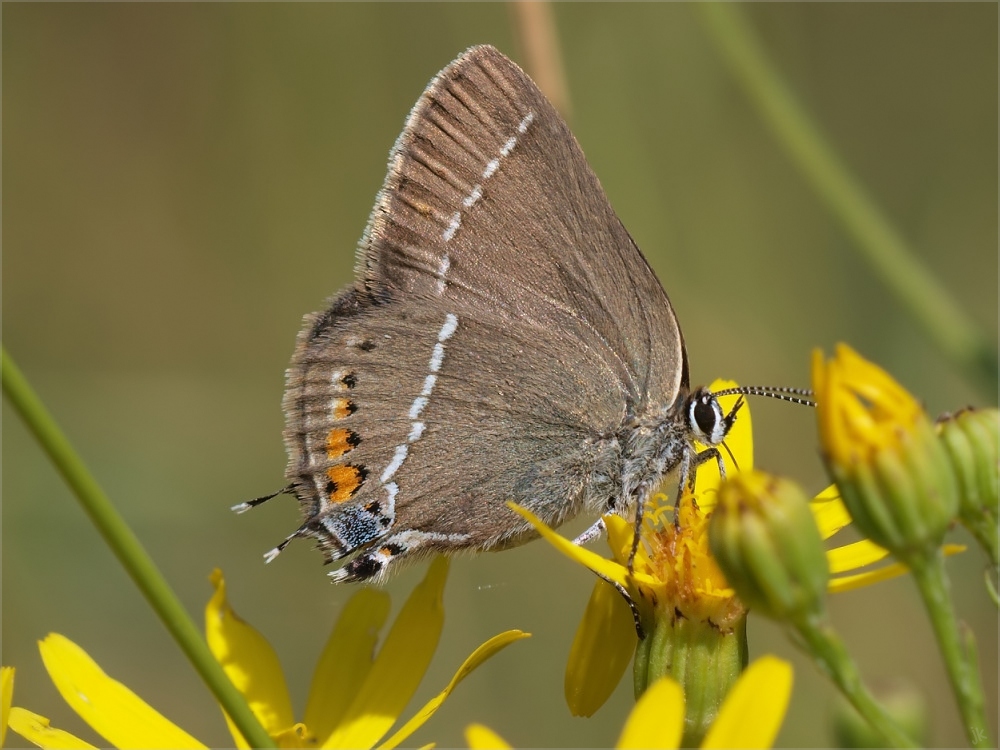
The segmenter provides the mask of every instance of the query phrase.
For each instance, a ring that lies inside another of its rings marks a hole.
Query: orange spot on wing
[[[331,460],[338,458],[353,449],[359,442],[356,434],[349,430],[341,428],[334,428],[328,434],[326,442],[326,447],[327,455]]]
[[[355,410],[355,406],[350,400],[338,398],[333,400],[333,416],[337,419],[342,419],[352,414]]]
[[[348,465],[331,466],[326,472],[332,486],[328,487],[330,501],[334,503],[341,503],[351,498],[360,487],[364,480],[363,472],[359,467]]]

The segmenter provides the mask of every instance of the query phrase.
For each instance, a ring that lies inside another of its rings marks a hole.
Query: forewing
[[[492,47],[477,47],[466,52],[435,78],[413,109],[390,157],[389,171],[363,239],[359,257],[359,288],[372,297],[399,297],[449,300],[542,326],[566,325],[601,342],[598,356],[607,361],[639,410],[651,403],[665,406],[672,403],[687,375],[683,345],[676,319],[661,285],[614,212],[567,125],[534,84],[516,65]]]

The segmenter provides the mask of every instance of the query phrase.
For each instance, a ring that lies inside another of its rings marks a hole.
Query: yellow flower
[[[268,733],[280,747],[373,747],[386,735],[419,685],[435,650],[443,624],[442,593],[447,574],[447,561],[438,557],[404,605],[376,655],[377,637],[389,614],[389,596],[383,592],[363,588],[350,599],[334,628],[315,671],[302,723],[295,721],[285,680],[273,648],[258,631],[237,616],[226,599],[224,579],[218,570],[211,577],[216,590],[206,608],[207,640],[212,651]],[[39,644],[45,667],[63,698],[109,745],[121,748],[174,748],[205,747],[103,671],[81,648],[59,634],[51,634]],[[447,687],[379,747],[395,748],[431,716],[460,681],[484,661],[515,640],[528,636],[520,631],[506,631],[485,642],[461,666]],[[10,709],[10,728],[30,741],[44,747],[91,747],[85,742],[48,726],[48,720],[18,707]],[[249,747],[231,723],[230,728],[237,747]],[[8,679],[4,672],[5,697]]]
[[[540,534],[564,554],[627,590],[648,626],[656,602],[661,607],[678,602],[683,612],[733,622],[739,606],[709,552],[706,528],[721,480],[715,461],[706,461],[698,467],[695,502],[688,495],[681,501],[679,529],[672,526],[672,501],[663,494],[653,497],[631,576],[626,566],[633,535],[632,522],[615,515],[604,516],[612,559],[607,559],[560,536],[523,508],[514,509],[533,524]],[[632,615],[620,594],[603,581],[597,581],[573,642],[566,670],[565,689],[567,702],[573,715],[589,716],[598,710],[614,690],[632,659],[637,641]],[[867,539],[826,551],[831,578],[827,589],[832,593],[847,591],[907,573],[907,568],[900,563],[862,570],[885,559],[889,552]],[[751,414],[745,403],[725,442],[732,454],[722,451],[728,477],[754,468]],[[835,485],[831,485],[813,499],[809,506],[824,541],[852,523]],[[730,381],[715,381],[710,388],[715,391],[736,386]],[[724,412],[735,402],[736,396],[720,399]],[[948,555],[963,547],[945,546]],[[670,523],[663,523],[664,514],[671,517]]]
[[[680,524],[674,525],[672,502],[662,493],[651,499],[631,575],[626,567],[632,545],[633,523],[612,513],[604,517],[612,557],[611,561],[556,534],[525,509],[515,508],[546,539],[566,555],[626,590],[638,609],[647,631],[656,619],[655,609],[676,609],[686,617],[722,623],[724,627],[739,627],[742,609],[708,551],[706,524],[721,479],[715,460],[699,465],[696,482],[698,496],[684,495],[678,515]],[[603,581],[596,583],[572,646],[566,672],[565,687],[567,702],[573,715],[588,716],[600,708],[617,685],[635,652],[637,640],[632,614],[619,593]],[[733,455],[723,450],[722,455],[728,474],[753,467],[752,423],[749,409],[744,405],[725,442]],[[735,386],[731,381],[715,381],[710,388],[714,391]],[[733,406],[737,396],[720,398],[724,412]]]
[[[958,484],[946,450],[920,404],[888,374],[841,343],[832,358],[826,362],[821,352],[814,352],[812,371],[821,446],[830,474],[838,486],[855,524],[869,538],[904,561],[912,561],[912,555],[927,556],[938,548],[958,509]]]
[[[813,381],[821,441],[831,460],[839,464],[847,464],[870,461],[878,451],[897,447],[906,439],[906,433],[924,418],[924,411],[918,402],[890,376],[885,371],[861,357],[847,345],[839,344],[832,359],[825,363],[819,349],[813,353]]]
[[[768,748],[772,746],[787,710],[793,679],[791,664],[772,656],[763,656],[751,664],[737,681],[725,699],[716,718],[700,746],[704,748]],[[632,709],[617,743],[616,748],[679,748],[684,727],[685,697],[681,686],[670,677],[663,677],[649,687]],[[474,750],[501,750],[511,746],[491,730],[481,725],[470,725],[466,731],[467,744]]]

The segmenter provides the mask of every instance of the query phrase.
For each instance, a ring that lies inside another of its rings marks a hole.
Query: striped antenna
[[[769,397],[788,402],[806,406],[815,407],[816,403],[813,391],[809,389],[774,386],[745,386],[712,392],[716,398],[729,395],[749,395]]]

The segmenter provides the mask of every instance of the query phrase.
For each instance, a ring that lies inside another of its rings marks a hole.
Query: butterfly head
[[[688,431],[691,437],[704,445],[715,446],[722,443],[735,422],[739,410],[744,402],[742,395],[728,413],[724,412],[716,394],[703,387],[695,390],[686,398],[684,411]]]

